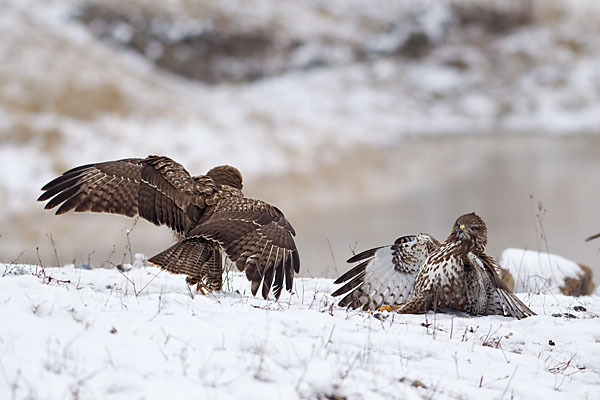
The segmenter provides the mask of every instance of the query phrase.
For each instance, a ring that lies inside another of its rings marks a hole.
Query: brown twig
[[[130,239],[130,235],[131,233],[134,229],[139,219],[139,217],[135,217],[134,221],[131,227],[126,230],[127,247],[129,252],[130,258],[130,263],[133,264],[133,260],[132,249]]]
[[[48,233],[47,236],[51,243],[55,256],[57,265],[55,266],[60,267],[61,265],[61,263],[60,263],[56,245],[55,244],[52,234]]]
[[[336,276],[339,275],[339,274],[335,258],[331,244],[330,239],[327,237],[326,239],[332,260],[334,268],[334,270],[336,274]]]

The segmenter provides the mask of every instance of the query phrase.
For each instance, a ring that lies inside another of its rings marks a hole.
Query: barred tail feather
[[[502,288],[495,288],[494,299],[490,303],[490,305],[501,306],[503,315],[513,317],[520,319],[535,315],[537,314],[530,309],[513,293]]]
[[[192,284],[200,282],[205,278],[206,271],[203,266],[213,254],[213,249],[214,245],[201,238],[189,238],[181,241],[149,259],[148,261],[172,273],[189,275],[187,281]]]

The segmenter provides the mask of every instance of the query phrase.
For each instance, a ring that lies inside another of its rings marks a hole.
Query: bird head
[[[215,167],[208,171],[206,175],[213,179],[214,182],[218,185],[227,185],[237,189],[241,190],[243,186],[242,180],[242,176],[240,172],[237,168],[227,165],[223,165]]]
[[[474,213],[461,215],[455,222],[450,237],[455,240],[466,241],[472,241],[477,245],[483,248],[487,243],[487,229],[485,224],[481,218]]]

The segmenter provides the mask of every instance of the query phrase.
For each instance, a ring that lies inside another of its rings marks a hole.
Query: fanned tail
[[[218,246],[212,246],[212,250],[210,252],[210,256],[207,261],[201,269],[201,272],[206,282],[208,288],[212,291],[218,291],[222,290],[222,255],[220,250]]]
[[[148,261],[172,273],[189,275],[186,281],[190,284],[200,283],[205,280],[207,272],[206,262],[212,258],[214,267],[218,265],[220,270],[220,260],[217,265],[214,257],[215,245],[201,238],[194,237],[192,238],[184,239],[158,254],[149,259]]]

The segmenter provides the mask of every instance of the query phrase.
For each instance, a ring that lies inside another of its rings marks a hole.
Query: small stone
[[[381,321],[386,320],[384,319],[388,318],[381,313],[376,313],[372,316],[377,319]]]
[[[576,319],[578,318],[572,314],[568,313],[557,313],[550,315],[553,317],[558,317],[558,318],[562,317]]]

